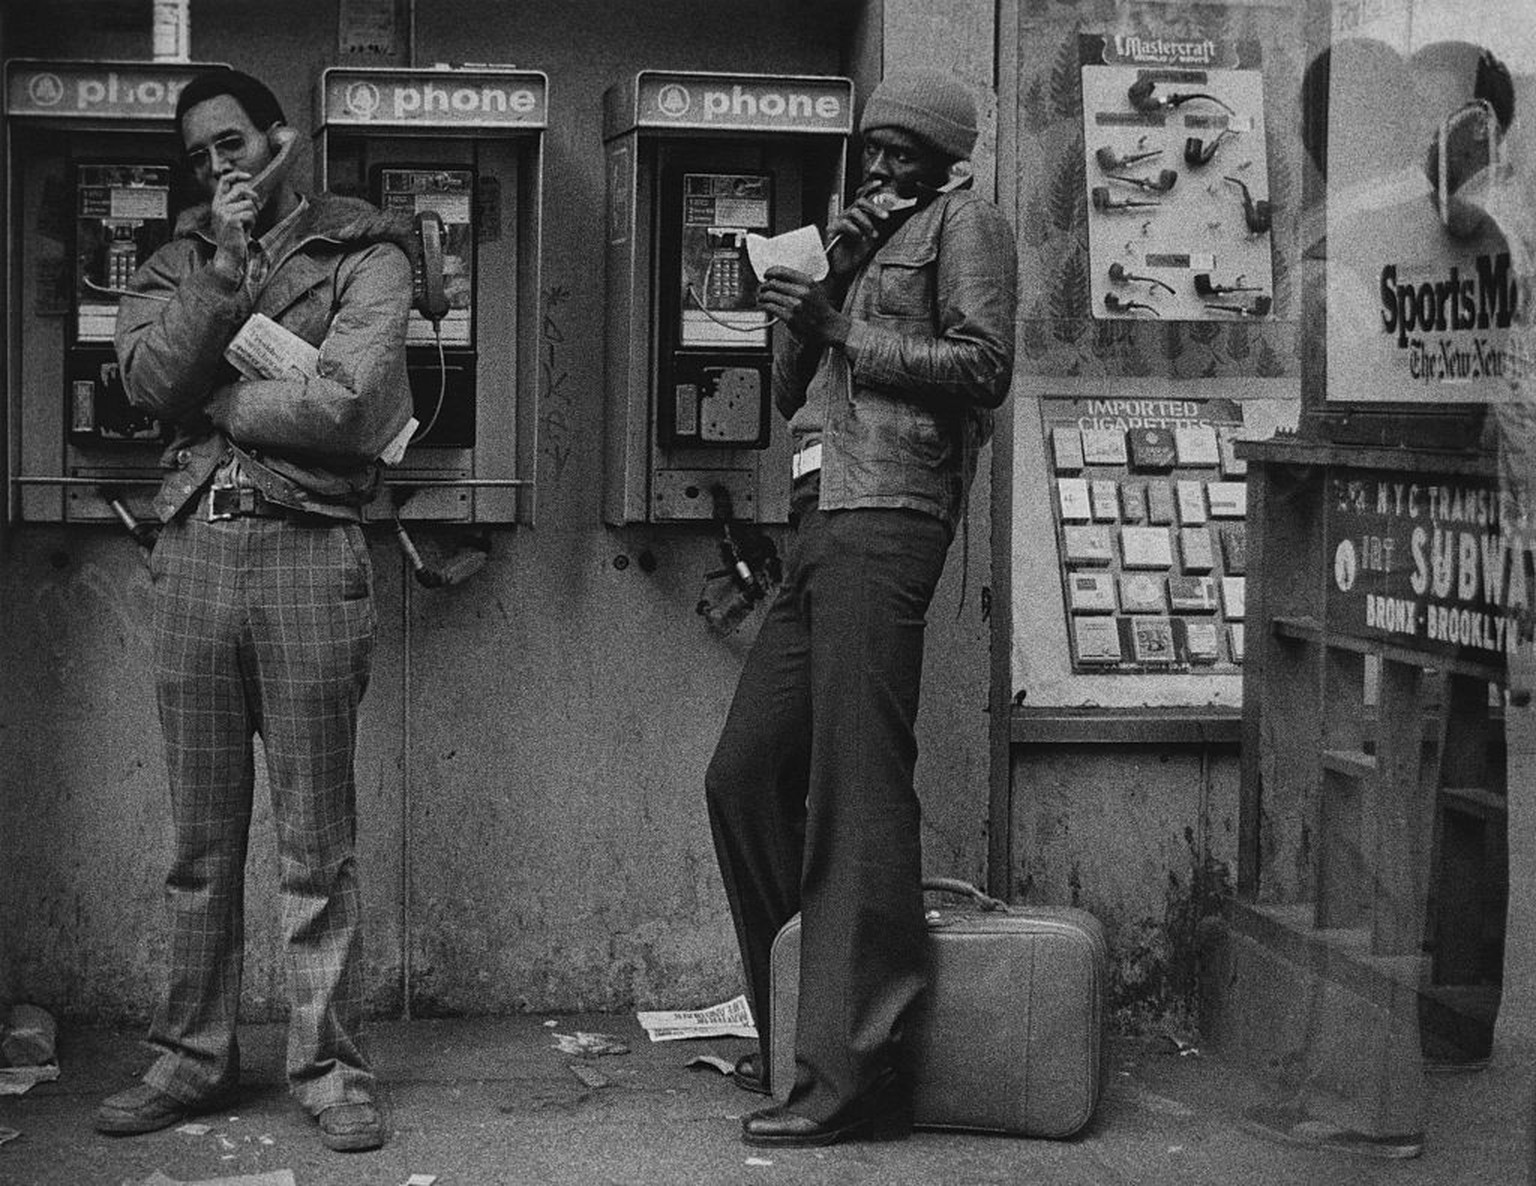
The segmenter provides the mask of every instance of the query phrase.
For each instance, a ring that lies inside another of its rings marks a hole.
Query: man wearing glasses
[[[290,1089],[332,1150],[376,1149],[386,1138],[360,1036],[363,1004],[354,768],[357,710],[368,680],[376,620],[361,508],[377,488],[379,455],[400,442],[412,415],[404,358],[412,272],[395,224],[362,200],[297,192],[286,175],[294,135],[270,89],[245,73],[219,69],[197,76],[180,94],[176,115],[188,165],[207,202],[182,214],[174,238],[140,268],[120,306],[115,343],[129,399],[177,429],[155,505],[163,526],[153,553],[155,686],[165,746],[174,837],[167,891],[171,917],[168,987],[154,1014],[149,1040],[161,1053],[139,1085],[104,1100],[95,1117],[99,1131],[120,1135],[149,1132],[228,1105],[240,1079],[236,1021],[241,989],[244,867],[254,785],[253,735],[261,733],[269,774],[292,993],[287,1065]],[[294,369],[232,366],[225,351],[247,325],[297,345]]]

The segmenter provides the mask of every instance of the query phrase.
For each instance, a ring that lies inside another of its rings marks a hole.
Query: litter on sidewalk
[[[740,995],[730,1000],[704,1009],[688,1011],[642,1011],[636,1014],[638,1021],[653,1042],[720,1037],[756,1038],[758,1034],[745,995]]]

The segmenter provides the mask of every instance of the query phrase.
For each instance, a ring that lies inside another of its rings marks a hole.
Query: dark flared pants
[[[820,1122],[831,1120],[898,1069],[901,1037],[924,988],[920,810],[913,783],[925,616],[944,563],[951,532],[941,520],[917,511],[888,509],[820,511],[797,486],[797,517],[783,584],[749,653],[705,782],[715,848],[733,914],[764,1058],[770,1046],[769,957],[773,937],[797,911],[803,915],[795,1078],[790,1109]]]

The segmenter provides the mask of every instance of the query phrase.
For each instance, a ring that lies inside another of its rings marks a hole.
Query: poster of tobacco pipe
[[[1271,258],[1273,209],[1269,197],[1262,77],[1257,43],[1231,43],[1203,37],[1117,34],[1080,37],[1087,209],[1093,316],[1104,319],[1245,320],[1271,317],[1274,298]]]

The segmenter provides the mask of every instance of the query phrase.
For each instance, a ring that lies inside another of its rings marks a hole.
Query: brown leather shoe
[[[94,1126],[97,1131],[111,1135],[138,1135],[163,1129],[196,1115],[219,1110],[229,1102],[229,1097],[224,1095],[189,1104],[144,1083],[110,1096],[99,1105],[94,1118]]]
[[[736,1062],[731,1076],[738,1087],[749,1092],[762,1095],[771,1095],[771,1090],[764,1072],[764,1066],[760,1053],[753,1052],[742,1056]]]
[[[369,1101],[340,1103],[325,1108],[316,1116],[322,1142],[333,1151],[348,1152],[373,1150],[382,1147],[386,1140],[382,1116],[376,1105]]]

